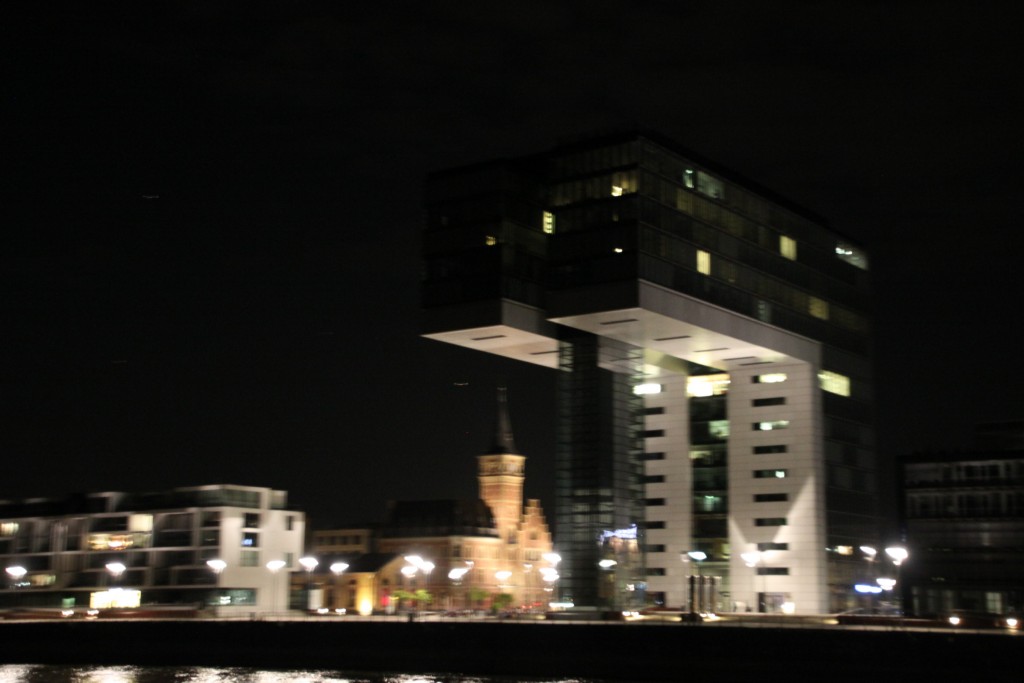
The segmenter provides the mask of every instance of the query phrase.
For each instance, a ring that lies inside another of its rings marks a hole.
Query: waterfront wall
[[[1024,651],[1023,636],[999,634],[801,628],[797,629],[694,625],[649,625],[616,623],[574,624],[505,622],[238,621],[97,621],[87,622],[0,622],[0,663],[174,665],[333,669],[350,672],[401,672],[551,678],[578,678],[626,681],[676,681],[697,676],[713,676],[716,682],[763,680],[820,680],[823,675],[832,681],[893,680],[952,680],[1014,672]]]

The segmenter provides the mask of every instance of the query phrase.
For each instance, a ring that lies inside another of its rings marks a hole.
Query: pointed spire
[[[506,387],[498,387],[498,406],[494,443],[488,454],[518,454],[514,441],[509,413]]]

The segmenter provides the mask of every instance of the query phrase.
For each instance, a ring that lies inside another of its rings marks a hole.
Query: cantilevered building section
[[[875,541],[875,472],[871,418],[867,256],[862,249],[801,208],[652,134],[630,132],[562,145],[546,153],[435,173],[427,179],[423,298],[426,337],[551,368],[557,373],[558,421],[555,545],[563,557],[561,593],[579,605],[665,604],[703,609],[823,612],[852,604],[853,548]],[[704,576],[705,590],[697,591],[690,575]]]

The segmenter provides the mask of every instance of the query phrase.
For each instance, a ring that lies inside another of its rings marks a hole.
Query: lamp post
[[[763,552],[755,550],[747,552],[741,554],[741,558],[747,566],[754,569],[754,575],[752,578],[752,585],[755,595],[755,601],[757,602],[758,612],[764,611],[763,607],[766,601],[757,598],[756,583],[756,575],[762,574],[762,594],[766,594],[766,575],[760,573],[760,569],[762,565],[763,557]]]
[[[549,552],[542,555],[542,559],[550,565],[547,569],[551,570],[548,574],[542,568],[542,578],[549,585],[545,590],[552,593],[553,601],[558,602],[559,597],[554,590],[556,581],[558,577],[557,568],[562,559],[559,553],[553,552]],[[550,580],[546,577],[553,575],[555,578]]]
[[[126,570],[126,566],[120,562],[110,562],[105,565],[105,567],[111,575],[116,582]]]
[[[858,548],[863,553],[867,568],[866,573],[864,577],[865,581],[870,581],[875,572],[873,570],[873,566],[877,556],[877,549],[871,546],[863,545]],[[867,600],[872,612],[874,611],[873,600],[874,592],[858,591],[865,594]],[[866,583],[862,585],[870,585]]]
[[[307,580],[306,583],[306,600],[307,610],[316,608],[312,603],[312,573],[319,564],[319,562],[316,558],[309,556],[305,556],[299,559],[299,563],[303,566],[306,571]]]
[[[896,567],[897,575],[897,584],[899,587],[897,594],[897,609],[902,616],[903,611],[903,587],[901,583],[901,565],[909,556],[907,549],[901,546],[892,546],[885,548],[885,552],[890,558]]]
[[[339,600],[337,596],[339,592],[338,588],[338,578],[349,568],[349,564],[341,561],[337,561],[332,563],[329,567],[330,570],[335,577],[332,592],[332,600],[335,610],[344,609],[337,604],[345,601]]]
[[[20,585],[21,581],[27,573],[27,569],[25,567],[18,565],[6,567],[6,572],[12,581],[12,588],[16,588]]]
[[[693,613],[702,611],[704,600],[704,593],[701,579],[700,562],[706,560],[707,556],[706,552],[699,550],[691,550],[681,554],[681,559],[685,564],[692,560],[696,568],[696,575],[691,577],[689,582],[692,586],[690,593],[690,612]]]
[[[265,566],[271,573],[272,578],[271,581],[271,592],[272,596],[271,605],[273,612],[273,607],[275,607],[276,599],[273,594],[277,592],[275,584],[277,583],[276,576],[281,569],[285,567],[286,563],[284,560],[272,560],[267,562]],[[286,609],[286,605],[285,607],[282,609]]]
[[[220,587],[219,577],[228,564],[224,560],[217,558],[213,559],[207,560],[206,565],[214,572],[215,578],[215,586]],[[219,606],[223,597],[215,592],[216,600],[212,604]]]

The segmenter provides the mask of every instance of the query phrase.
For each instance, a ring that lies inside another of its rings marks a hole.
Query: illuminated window
[[[497,244],[497,238],[492,235],[488,235],[484,237],[486,246],[493,246]]]
[[[616,185],[612,185],[611,190],[611,196],[622,196],[623,192],[623,187]]]
[[[683,183],[687,188],[691,189],[695,189],[695,171],[692,169],[686,169],[683,174]]]
[[[753,429],[759,431],[767,431],[783,429],[787,428],[789,425],[789,420],[777,420],[773,421],[765,421],[753,423]]]
[[[751,379],[755,383],[777,383],[786,381],[788,375],[784,373],[771,373],[769,374],[764,374],[755,376]]]
[[[687,395],[690,397],[705,397],[723,395],[727,393],[730,382],[729,374],[722,374],[691,376],[687,378]]]
[[[816,297],[810,296],[809,299],[809,312],[812,316],[824,320],[829,320],[829,303]]]
[[[784,257],[791,260],[796,260],[797,256],[797,244],[795,240],[785,235],[780,235],[779,244],[780,254]]]
[[[788,471],[785,469],[762,469],[762,470],[753,470],[753,478],[786,478]]]
[[[648,395],[661,393],[663,387],[660,384],[646,383],[634,386],[633,393],[636,395]]]
[[[701,250],[697,250],[697,270],[702,274],[707,275],[711,275],[711,256],[709,252]]]
[[[551,212],[543,211],[542,226],[543,232],[547,234],[554,234],[555,230],[555,215]]]
[[[241,546],[245,547],[259,547],[259,534],[254,532],[245,532],[243,534]]]
[[[714,420],[709,422],[708,423],[708,433],[712,438],[727,439],[730,433],[729,420]]]
[[[822,370],[818,372],[819,385],[822,390],[842,396],[850,396],[850,381],[849,377],[834,372]]]
[[[868,270],[868,258],[866,254],[858,248],[842,242],[836,245],[835,250],[836,255],[842,260],[864,270]]]
[[[0,524],[0,536],[13,536],[17,534],[20,525],[16,522],[5,522]]]

